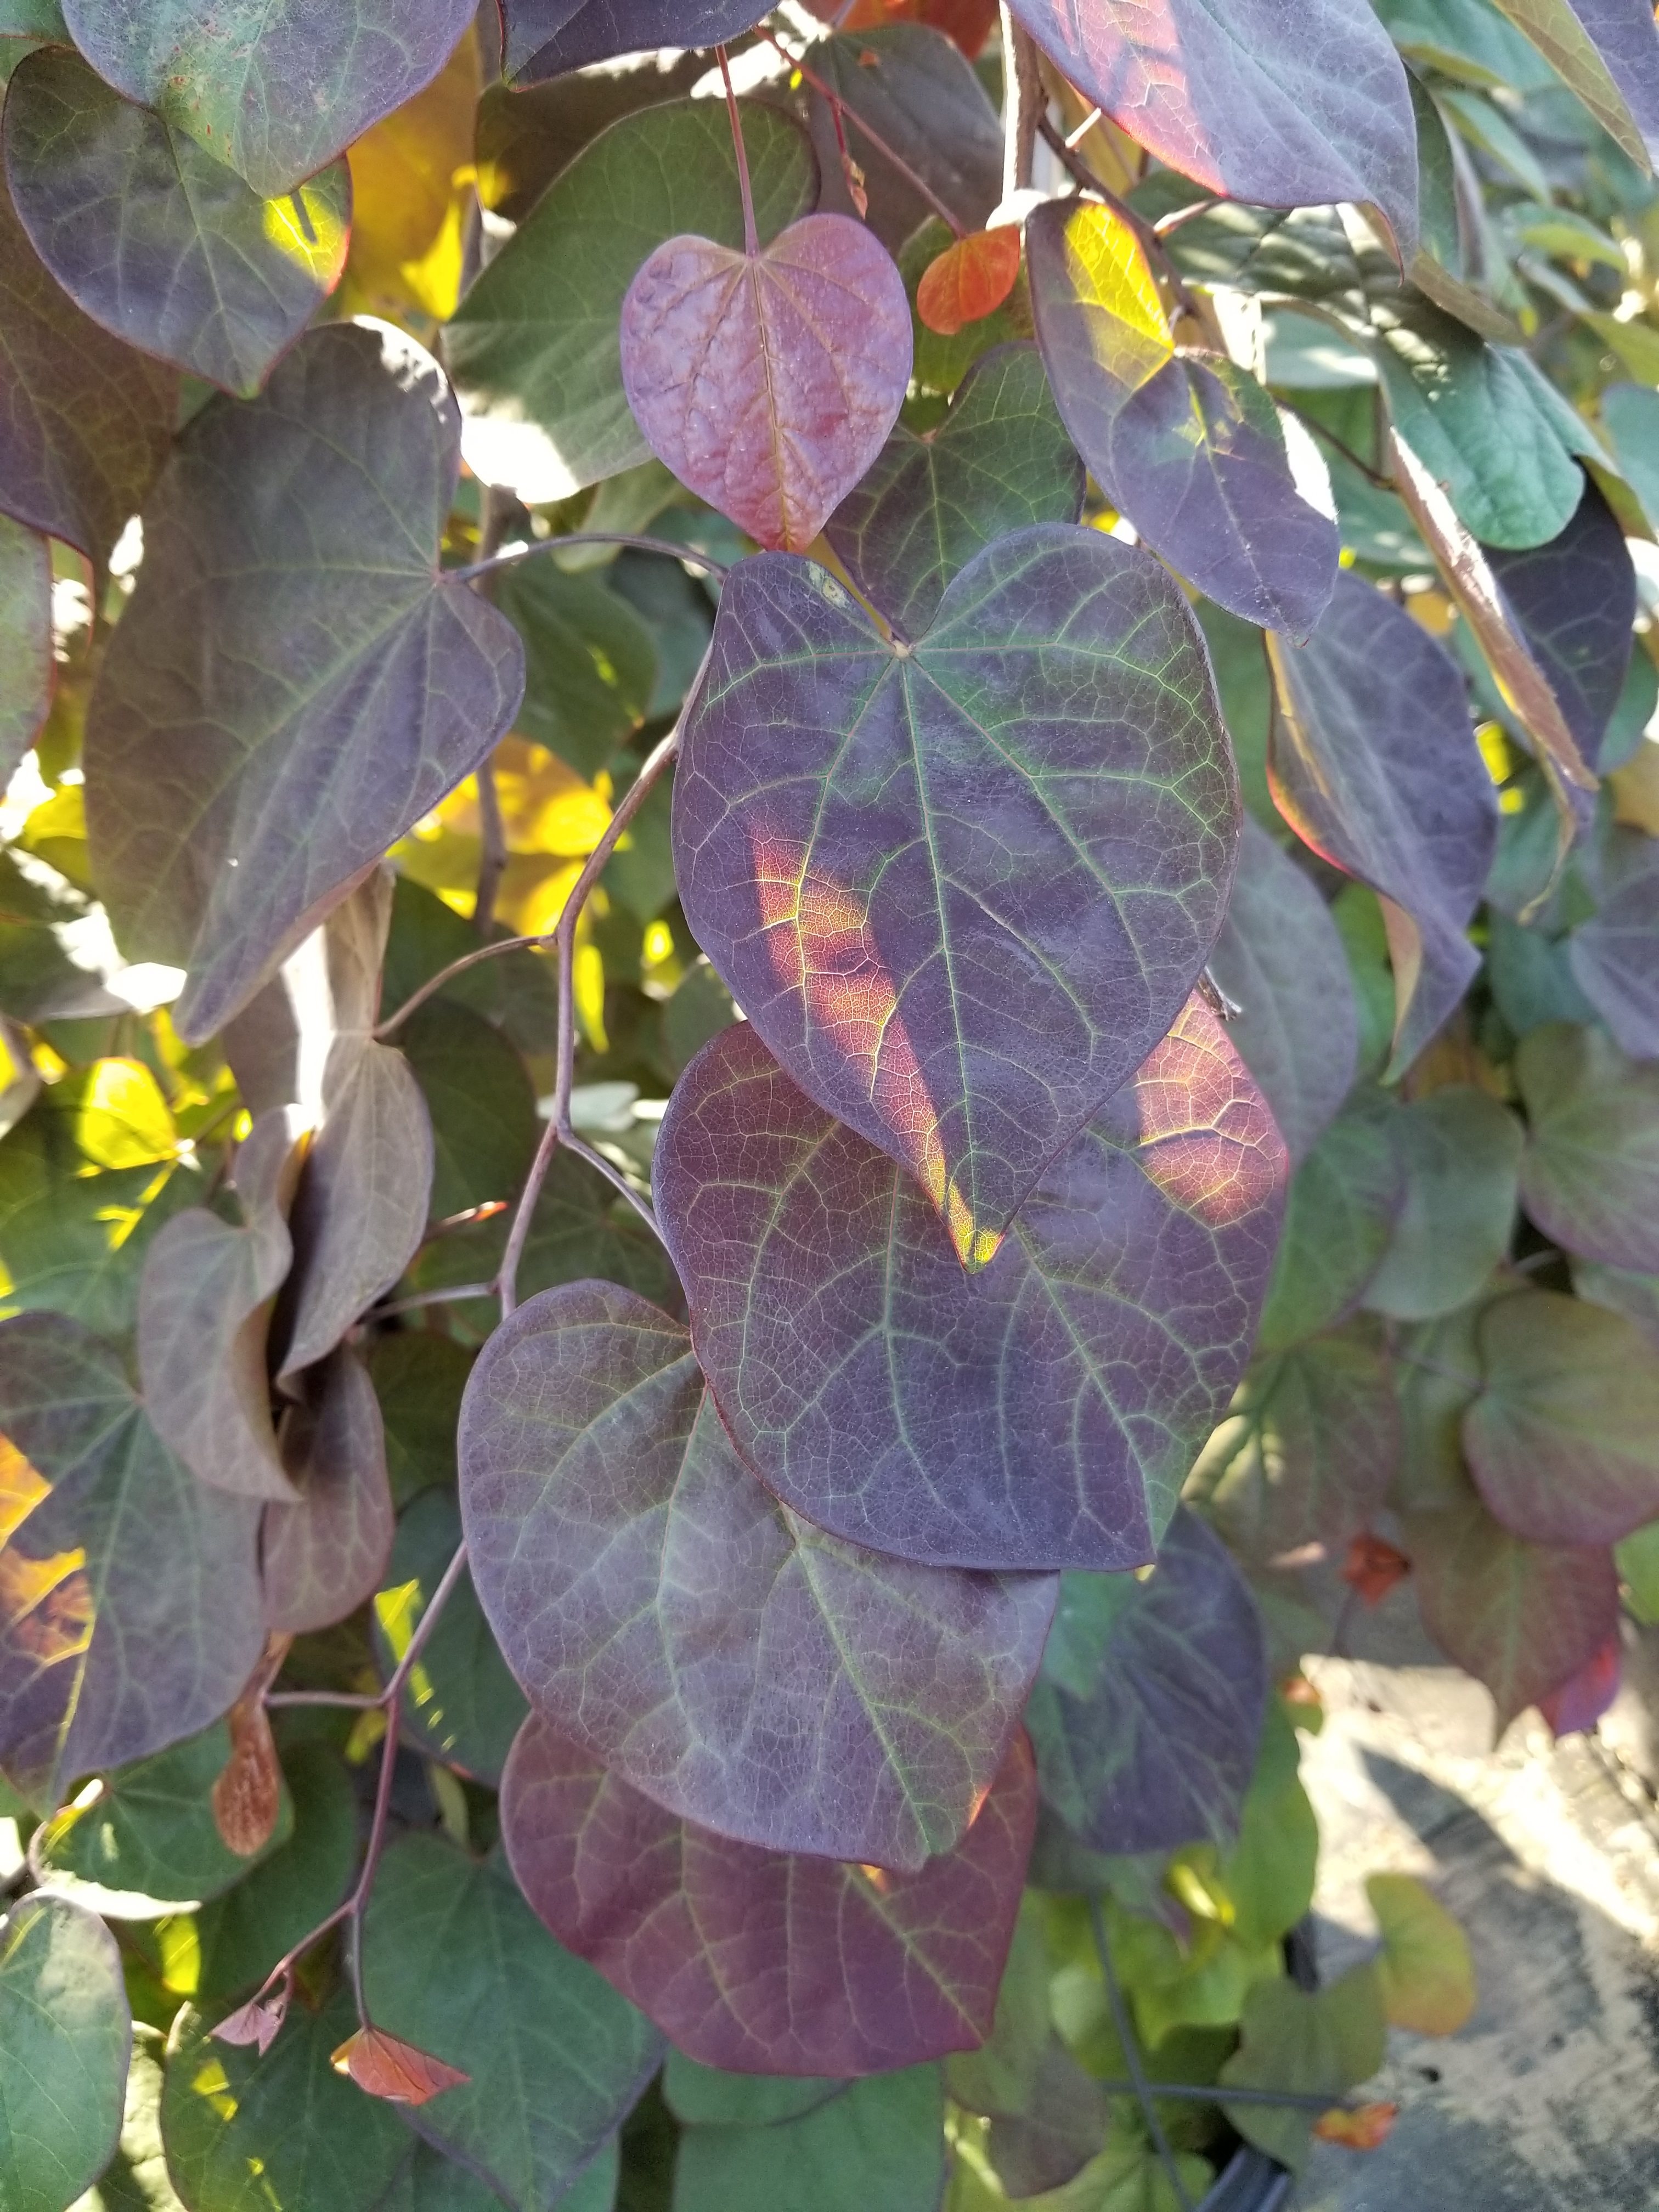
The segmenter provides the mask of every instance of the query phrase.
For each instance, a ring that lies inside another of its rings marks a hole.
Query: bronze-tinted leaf
[[[520,1682],[549,1723],[669,1811],[770,1851],[804,1851],[909,1871],[957,1843],[1002,1762],[1041,1651],[1054,1593],[1048,1578],[954,1572],[860,1550],[826,1535],[772,1498],[738,1459],[708,1398],[684,1327],[618,1286],[587,1282],[544,1293],[517,1310],[488,1342],[470,1378],[460,1431],[463,1506],[471,1567],[482,1601]]]
[[[811,215],[792,225],[764,247],[740,253],[704,237],[671,238],[638,270],[622,307],[621,342],[623,384],[636,422],[651,447],[682,481],[768,547],[803,551],[881,449],[904,398],[911,365],[910,317],[902,280],[885,249],[860,225],[840,215]]]
[[[258,401],[214,400],[190,424],[145,514],[146,549],[139,583],[106,653],[88,718],[86,763],[92,867],[128,952],[191,969],[174,1018],[187,1038],[210,1036],[250,999],[288,952],[368,867],[490,749],[517,708],[523,653],[510,624],[465,586],[439,579],[436,544],[459,471],[459,416],[434,362],[390,329],[336,325],[313,331],[282,363]]]
[[[381,1419],[374,1388],[356,1353],[343,1346],[307,1377],[305,1396],[284,1416],[280,1439],[283,1463],[299,1498],[295,1503],[267,1505],[262,1528],[261,1565],[268,1619],[272,1630],[306,1634],[342,1620],[378,1588],[391,1548],[395,1527]]]
[[[419,2107],[443,2091],[468,2083],[471,2076],[377,2027],[361,2027],[334,2051],[331,2061],[335,2071],[349,2077],[368,2094],[396,2104]]]
[[[211,1802],[216,1827],[225,1845],[240,1858],[249,1859],[261,1852],[273,1836],[283,1806],[283,1775],[262,1692],[238,1700],[228,1716],[231,1753],[212,1788]]]
[[[1024,1875],[1036,1803],[1031,1753],[1022,1733],[963,1840],[912,1874],[757,1850],[669,1814],[533,1717],[520,1733],[502,1782],[502,1829],[513,1869],[528,1900],[562,1942],[596,1966],[695,2060],[732,2071],[847,2078],[973,2047],[988,2033]]]
[[[674,795],[674,845],[681,894],[691,928],[757,1032],[809,1096],[907,1167],[940,1212],[963,1261],[982,1266],[1048,1162],[1130,1074],[1178,1015],[1221,924],[1239,820],[1236,781],[1200,637],[1182,593],[1158,563],[1101,535],[1053,524],[1014,532],[986,547],[947,586],[932,627],[913,649],[894,645],[823,570],[775,555],[739,564],[724,589],[707,677],[688,720]]]
[[[234,2046],[254,2045],[263,2058],[283,2026],[289,1998],[289,1985],[285,1981],[267,1996],[253,1998],[228,2014],[210,2031],[214,2039]]]
[[[1243,1370],[1278,1235],[1285,1154],[1269,1113],[1212,1016],[1195,998],[1139,1072],[1050,1167],[988,1267],[966,1276],[928,1203],[890,1160],[798,1091],[747,1024],[724,1031],[694,1060],[672,1099],[654,1158],[659,1212],[687,1289],[694,1342],[727,1427],[747,1461],[786,1504],[838,1535],[913,1559],[981,1567],[1132,1567],[1152,1559],[1186,1473]]]

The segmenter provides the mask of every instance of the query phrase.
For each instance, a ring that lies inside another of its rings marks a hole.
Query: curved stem
[[[419,987],[393,1013],[380,1023],[371,1033],[376,1042],[385,1042],[423,1004],[459,975],[490,958],[514,951],[543,949],[553,943],[555,932],[517,936],[494,941],[453,960]]]
[[[647,535],[606,532],[578,532],[550,538],[444,572],[445,580],[468,581],[538,556],[585,544],[608,545],[655,553],[685,562],[723,580],[728,572],[727,565],[689,546]]]
[[[369,1318],[377,1322],[408,1312],[441,1304],[495,1297],[497,1285],[493,1279],[424,1291],[371,1310]]]
[[[594,1147],[588,1144],[572,1130],[565,1133],[561,1140],[567,1148],[583,1159],[607,1179],[629,1204],[656,1237],[666,1246],[660,1226],[651,1206],[621,1171]]]
[[[737,102],[730,73],[726,46],[721,43],[715,49],[723,86],[735,154],[744,221],[746,253],[751,260],[759,255],[759,246],[745,144]]]

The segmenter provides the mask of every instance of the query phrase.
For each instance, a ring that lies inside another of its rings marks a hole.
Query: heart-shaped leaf
[[[52,1314],[23,1314],[0,1326],[0,1477],[8,1537],[0,1558],[0,1765],[35,1796],[54,1805],[65,1784],[88,1772],[125,1764],[197,1732],[226,1711],[258,1661],[264,1637],[257,1565],[258,1504],[199,1485],[156,1437],[113,1352],[76,1322]]]
[[[440,70],[471,19],[471,0],[293,0],[275,10],[264,0],[226,0],[206,12],[193,0],[152,0],[142,9],[110,8],[104,0],[64,0],[64,20],[75,44],[105,82],[199,143],[268,198],[288,192],[325,165],[365,129],[421,90]]]
[[[1659,840],[1632,828],[1613,830],[1601,857],[1595,915],[1572,931],[1566,955],[1573,979],[1624,1052],[1634,1059],[1659,1060]]]
[[[1081,511],[1086,475],[1058,416],[1037,353],[1028,345],[1007,345],[981,356],[958,388],[945,421],[926,437],[897,428],[871,468],[825,525],[825,538],[864,595],[907,640],[927,631],[950,580],[991,541],[1014,530],[1045,522],[1076,522]]]
[[[377,2026],[468,2075],[422,2112],[422,2134],[488,2179],[514,2212],[544,2212],[573,2184],[633,2105],[661,2057],[657,2033],[591,1968],[555,1943],[526,1904],[499,1852],[481,1863],[433,1835],[409,1835],[388,1850],[379,1871],[363,1932],[363,1976],[368,2011]]]
[[[1394,1110],[1379,1094],[1336,1118],[1290,1182],[1283,1234],[1259,1334],[1261,1348],[1282,1351],[1341,1321],[1358,1305],[1389,1249],[1406,1197],[1406,1166],[1395,1141]]]
[[[674,843],[681,895],[692,930],[757,1032],[811,1097],[908,1168],[939,1208],[963,1261],[983,1265],[1048,1163],[1134,1069],[1177,1015],[1220,927],[1238,830],[1236,782],[1199,633],[1182,594],[1160,565],[1098,533],[1052,525],[1012,532],[985,548],[947,586],[932,628],[913,650],[882,637],[838,585],[811,564],[771,556],[739,564],[725,586],[703,688],[689,718],[674,793]]]
[[[1301,2166],[1308,2153],[1312,2113],[1291,2108],[1274,2109],[1271,2093],[1279,2091],[1300,2099],[1328,2095],[1334,2106],[1344,2093],[1372,2077],[1385,2063],[1388,2038],[1380,1980],[1372,1962],[1366,1960],[1315,1992],[1304,1991],[1285,1975],[1255,1980],[1244,2000],[1238,2047],[1221,2069],[1221,2083],[1269,2093],[1264,2103],[1223,2106],[1229,2119],[1244,2137],[1294,2171]]]
[[[1650,387],[1620,382],[1607,387],[1600,397],[1603,434],[1616,458],[1620,471],[1633,492],[1650,526],[1659,516],[1659,393]]]
[[[804,550],[880,451],[903,402],[911,368],[910,316],[902,282],[887,252],[865,227],[841,215],[811,215],[793,224],[766,246],[739,252],[713,240],[687,234],[665,241],[639,268],[622,306],[620,335],[623,380],[630,408],[648,445],[683,482],[769,548]]]
[[[1310,848],[1382,895],[1396,975],[1395,1070],[1407,1066],[1461,1000],[1480,963],[1464,932],[1480,897],[1497,843],[1498,803],[1474,740],[1463,677],[1448,652],[1380,591],[1352,572],[1342,573],[1328,609],[1303,647],[1268,635],[1279,702],[1270,739],[1269,773],[1279,810]]]
[[[271,1419],[265,1340],[275,1297],[289,1270],[293,1249],[284,1213],[299,1166],[295,1128],[287,1109],[276,1109],[261,1116],[235,1156],[235,1184],[245,1225],[235,1227],[204,1207],[191,1207],[169,1222],[149,1247],[138,1294],[138,1358],[147,1411],[160,1436],[201,1481],[242,1497],[293,1502],[295,1492],[283,1470]]]
[[[512,82],[532,83],[630,52],[668,47],[705,48],[738,37],[756,21],[753,0],[503,0],[504,33],[503,72]]]
[[[51,555],[44,538],[0,514],[0,775],[9,781],[33,743],[51,705],[54,677],[51,614]],[[8,1011],[19,1012],[14,989],[3,994]]]
[[[990,1568],[1130,1567],[1151,1559],[1188,1468],[1243,1372],[1278,1233],[1285,1155],[1266,1107],[1206,1007],[1194,999],[1142,1067],[1050,1168],[989,1267],[967,1277],[921,1194],[882,1154],[805,1098],[745,1024],[715,1038],[680,1079],[654,1155],[659,1214],[686,1287],[696,1352],[737,1446],[773,1492],[823,1528],[912,1559]]]
[[[1244,819],[1237,867],[1224,926],[1211,954],[1210,972],[1238,1011],[1229,1022],[1229,1036],[1270,1104],[1293,1164],[1304,1161],[1342,1104],[1354,1080],[1358,1049],[1358,1018],[1346,955],[1326,902],[1310,878],[1254,820]]]
[[[1553,1241],[1577,1255],[1639,1273],[1659,1273],[1659,1066],[1628,1060],[1611,1041],[1592,1029],[1552,1023],[1528,1033],[1516,1053],[1516,1071],[1529,1124],[1521,1168],[1521,1195],[1528,1214]]]
[[[97,564],[104,563],[129,518],[138,509],[166,455],[177,405],[177,373],[133,351],[82,313],[40,260],[4,191],[0,191],[0,509],[17,520],[75,545]]]
[[[444,2091],[467,2084],[471,2076],[378,2027],[360,2027],[331,2054],[331,2063],[336,2072],[346,2075],[367,2094],[401,2106],[421,2106]]]
[[[1416,137],[1405,71],[1391,41],[1364,0],[1312,0],[1290,15],[1270,0],[1169,0],[1157,10],[1079,7],[1069,0],[1017,0],[1014,12],[1079,90],[1159,159],[1220,195],[1279,207],[1364,201],[1378,206],[1392,228],[1402,261],[1409,262],[1417,238]]]
[[[298,1502],[268,1504],[262,1529],[261,1565],[269,1625],[273,1631],[303,1635],[344,1620],[379,1587],[393,1540],[394,1521],[379,1401],[366,1370],[355,1352],[341,1346],[307,1378],[305,1397],[284,1415],[280,1440],[283,1463]]]
[[[313,331],[280,366],[259,400],[212,403],[193,420],[145,514],[146,550],[140,581],[104,659],[86,727],[88,829],[94,873],[126,950],[191,970],[174,1018],[185,1038],[209,1036],[249,1000],[324,910],[490,748],[514,713],[522,687],[522,649],[509,624],[466,586],[440,580],[436,545],[459,471],[459,417],[434,362],[390,329],[336,325]],[[192,804],[185,814],[174,804],[179,774],[188,774]],[[178,732],[190,728],[186,770]]]
[[[1200,1838],[1231,1841],[1253,1771],[1267,1691],[1267,1650],[1253,1598],[1223,1545],[1194,1514],[1183,1510],[1172,1521],[1150,1577],[1067,1574],[1029,1716],[1043,1798],[1079,1838],[1112,1855],[1165,1850]]]
[[[777,1504],[738,1460],[707,1394],[684,1328],[619,1286],[586,1282],[544,1293],[519,1308],[487,1343],[469,1382],[459,1431],[465,1525],[477,1591],[517,1676],[549,1723],[669,1811],[753,1845],[912,1870],[957,1843],[1001,1764],[1040,1655],[1054,1592],[1048,1579],[957,1573],[849,1548]]]
[[[1328,605],[1337,573],[1340,541],[1335,524],[1304,498],[1295,483],[1275,405],[1254,377],[1218,355],[1176,354],[1167,319],[1139,239],[1124,218],[1093,202],[1048,202],[1027,224],[1034,318],[1055,398],[1067,428],[1103,489],[1152,546],[1221,605],[1247,620],[1304,635]]]
[[[1022,1733],[965,1836],[950,1853],[929,1859],[915,1875],[757,1850],[678,1820],[533,1717],[520,1733],[502,1782],[502,1832],[514,1872],[531,1905],[564,1944],[591,1962],[671,2036],[678,2050],[705,2064],[741,2071],[845,2077],[906,2065],[977,2045],[989,2031],[1029,1852],[1036,1800],[1030,1752]]]
[[[685,100],[621,118],[589,144],[552,184],[475,283],[444,333],[444,355],[467,416],[464,435],[468,464],[488,482],[511,485],[528,501],[555,500],[648,459],[650,449],[629,410],[620,365],[618,322],[623,301],[641,264],[669,238],[693,233],[736,248],[744,243],[744,219],[732,133],[718,102]],[[817,170],[805,135],[789,117],[748,101],[739,106],[758,236],[763,241],[809,210],[817,198]]]
[[[1482,1315],[1478,1330],[1482,1392],[1463,1416],[1462,1437],[1470,1472],[1488,1507],[1507,1529],[1535,1543],[1586,1546],[1613,1544],[1659,1516],[1659,1358],[1632,1322],[1604,1307],[1553,1292],[1528,1289],[1495,1301]]]
[[[33,1895],[15,1900],[0,1928],[0,2045],[6,2052],[6,2095],[0,2106],[0,2166],[9,2201],[31,2212],[76,2203],[108,2165],[119,2137],[132,2033],[119,1955],[108,1929],[92,1914],[62,1899]]]
[[[1424,1320],[1449,1313],[1475,1297],[1507,1252],[1514,1226],[1522,1135],[1516,1119],[1501,1103],[1473,1085],[1449,1085],[1410,1102],[1389,1123],[1391,1139],[1405,1175],[1404,1195],[1387,1249],[1364,1291],[1364,1304],[1398,1320]]]
[[[108,331],[229,391],[252,393],[335,285],[344,264],[350,213],[350,179],[342,161],[282,196],[264,200],[217,157],[155,113],[119,97],[70,52],[52,47],[29,58],[14,75],[6,97],[5,163],[15,210],[45,263],[77,305]]]
[[[1389,2023],[1420,2034],[1447,2035],[1456,2033],[1473,2015],[1477,2000],[1474,1970],[1467,1938],[1460,1924],[1425,1885],[1411,1875],[1382,1873],[1366,1877],[1366,1894],[1382,1931],[1383,1948],[1376,1966]]]
[[[928,264],[918,285],[915,301],[918,317],[929,330],[944,336],[955,336],[966,324],[982,320],[1006,300],[1018,277],[1022,256],[1018,226],[1005,224],[997,228],[967,233]]]

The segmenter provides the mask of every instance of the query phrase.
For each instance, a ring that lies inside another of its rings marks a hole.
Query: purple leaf
[[[1552,1023],[1532,1030],[1521,1042],[1514,1066],[1529,1125],[1520,1170],[1522,1200],[1533,1220],[1558,1244],[1583,1258],[1639,1273],[1659,1272],[1659,1065],[1630,1060],[1596,1030]]]
[[[167,453],[177,404],[177,373],[137,353],[84,316],[40,261],[4,191],[0,191],[0,512],[73,544],[101,567],[130,517],[137,510]]]
[[[1483,1388],[1462,1419],[1463,1444],[1471,1474],[1492,1515],[1510,1532],[1536,1543],[1588,1546],[1615,1543],[1659,1516],[1659,1358],[1632,1321],[1601,1305],[1530,1287],[1495,1301],[1482,1315],[1477,1329]]]
[[[1395,972],[1396,1018],[1393,1066],[1407,1066],[1460,1001],[1480,963],[1464,931],[1479,902],[1497,843],[1497,796],[1474,741],[1463,677],[1447,651],[1370,583],[1344,571],[1327,613],[1302,647],[1269,635],[1278,702],[1270,741],[1269,774],[1279,810],[1312,850],[1376,890],[1383,897]]]
[[[970,1827],[955,1848],[911,1874],[757,1850],[669,1814],[533,1717],[520,1733],[502,1781],[501,1830],[513,1869],[530,1904],[563,1944],[589,1961],[669,2035],[680,2051],[709,2067],[769,2075],[855,2077],[975,2047],[988,2033],[1025,1872],[1036,1804],[1031,1753],[1022,1731]]]
[[[265,1639],[256,1556],[258,1505],[200,1486],[155,1435],[113,1352],[76,1322],[56,1315],[24,1314],[0,1326],[0,1480],[9,1533],[0,1563],[0,1765],[24,1788],[54,1804],[66,1784],[93,1771],[128,1763],[198,1732],[228,1710],[253,1669]]]
[[[44,538],[0,514],[0,777],[9,781],[33,743],[51,707],[54,680],[51,597],[51,551]],[[20,1012],[9,997],[9,1009]]]
[[[1293,1164],[1303,1162],[1340,1109],[1353,1082],[1358,1054],[1358,1018],[1346,951],[1325,900],[1310,878],[1253,819],[1243,821],[1237,870],[1224,923],[1211,954],[1210,972],[1239,1012],[1229,1022],[1227,1034],[1271,1106]]]
[[[11,80],[5,110],[5,167],[16,211],[46,265],[81,308],[116,337],[233,392],[252,392],[331,289],[344,266],[351,205],[349,174],[341,161],[283,198],[265,201],[218,158],[149,110],[119,98],[72,52],[51,47],[27,58]]]
[[[318,171],[372,125],[421,91],[440,71],[472,18],[474,0],[292,0],[276,9],[265,0],[222,0],[205,9],[195,0],[147,0],[143,7],[111,7],[106,0],[64,0],[64,20],[75,44],[100,76],[130,100],[156,110],[164,122],[194,138],[269,198],[287,192]]]
[[[343,1347],[307,1377],[307,1396],[286,1413],[281,1436],[283,1461],[299,1502],[267,1505],[262,1528],[261,1564],[269,1626],[274,1632],[302,1634],[330,1626],[355,1611],[378,1588],[392,1547],[394,1522],[382,1424],[375,1391],[357,1354]]]
[[[674,794],[674,842],[682,897],[693,932],[760,1036],[818,1103],[893,1155],[927,1190],[965,1261],[982,1265],[1048,1164],[1134,1069],[1176,1017],[1214,939],[1228,893],[1239,814],[1235,777],[1199,632],[1182,593],[1158,563],[1097,533],[1051,524],[1012,533],[985,549],[947,586],[933,627],[912,651],[894,647],[823,570],[776,556],[740,563],[725,586],[704,686],[689,720]]]
[[[464,1522],[477,1594],[515,1675],[548,1722],[670,1812],[769,1850],[801,1851],[910,1871],[958,1840],[1002,1762],[1038,1660],[1054,1595],[1049,1579],[957,1573],[849,1548],[779,1506],[737,1458],[706,1391],[684,1328],[620,1286],[586,1282],[544,1293],[518,1309],[486,1344],[467,1386],[459,1436]]]
[[[942,204],[969,232],[982,226],[1002,197],[1003,144],[1000,121],[973,65],[951,39],[925,22],[893,21],[824,37],[811,49],[811,64],[842,103],[848,151],[865,173],[871,227],[896,253]],[[834,125],[818,96],[811,102],[816,138],[825,173],[825,204],[852,207],[841,183]],[[927,200],[860,127],[866,123],[935,197]]]
[[[862,593],[908,640],[920,636],[933,620],[945,586],[986,544],[1011,531],[1045,522],[1076,523],[1081,510],[1086,475],[1054,408],[1039,356],[1030,345],[1006,345],[979,357],[961,382],[945,422],[924,437],[899,427],[861,481],[826,523],[824,536]]]
[[[759,0],[501,0],[504,23],[503,72],[511,82],[533,83],[627,53],[664,48],[706,48],[738,37],[765,15],[755,13]]]
[[[879,453],[903,401],[911,367],[911,324],[902,281],[886,251],[862,226],[841,215],[809,215],[753,252],[738,252],[709,239],[685,235],[666,240],[641,266],[622,305],[621,362],[628,401],[646,441],[684,483],[769,548],[803,550]]]
[[[692,1062],[672,1099],[654,1158],[659,1217],[687,1290],[694,1343],[726,1422],[744,1457],[787,1505],[839,1535],[916,1560],[983,1568],[1131,1567],[1151,1559],[1191,1462],[1243,1373],[1278,1234],[1285,1153],[1265,1105],[1208,1010],[1194,999],[1136,1075],[1049,1169],[990,1266],[969,1277],[921,1193],[881,1153],[804,1097],[745,1024],[725,1031]]]
[[[1279,207],[1352,201],[1376,204],[1392,228],[1402,264],[1410,263],[1417,239],[1416,137],[1405,70],[1391,41],[1364,0],[1315,0],[1291,12],[1272,0],[1167,0],[1158,8],[1085,5],[1085,0],[1016,0],[1015,13],[1076,87],[1157,157],[1220,195]]]
[[[1634,829],[1614,829],[1601,862],[1598,905],[1595,915],[1572,932],[1566,944],[1571,975],[1624,1052],[1636,1059],[1659,1060],[1659,841]]]
[[[1150,1578],[1067,1574],[1029,1716],[1042,1797],[1080,1840],[1110,1855],[1161,1850],[1200,1839],[1229,1843],[1237,1833],[1240,1810],[1253,1771],[1267,1692],[1267,1650],[1253,1598],[1224,1547],[1194,1514],[1182,1510],[1172,1521]]]
[[[181,1036],[199,1042],[244,1006],[298,940],[390,845],[484,757],[511,720],[521,694],[523,650],[509,623],[465,586],[439,578],[438,539],[457,478],[459,417],[436,366],[410,341],[388,329],[337,325],[313,331],[279,367],[259,400],[211,402],[188,427],[145,514],[146,551],[138,585],[106,652],[87,720],[88,835],[95,877],[128,955],[190,968],[174,1015]]]
[[[150,1245],[139,1285],[137,1346],[146,1407],[159,1435],[202,1482],[245,1498],[293,1502],[295,1492],[283,1470],[270,1416],[265,1341],[276,1295],[288,1273],[293,1249],[285,1217],[299,1165],[296,1130],[287,1109],[276,1109],[262,1116],[236,1153],[234,1179],[245,1225],[234,1226],[204,1207],[190,1207],[167,1224]]]
[[[1101,2150],[1110,2118],[1104,2093],[1056,2033],[1051,2033],[1038,2060],[1037,2070],[1024,2109],[1017,2113],[993,2114],[987,2142],[988,2154],[1005,2191],[1016,2199],[1037,2196],[1064,2187]]]

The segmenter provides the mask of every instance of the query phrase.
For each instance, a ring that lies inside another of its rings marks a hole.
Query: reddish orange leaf
[[[840,27],[845,31],[866,29],[899,21],[921,22],[948,35],[970,61],[979,58],[997,16],[996,0],[858,0]],[[829,20],[836,12],[829,0],[820,0],[816,11]]]
[[[216,1826],[228,1848],[244,1858],[254,1856],[269,1842],[280,1813],[282,1774],[261,1692],[238,1703],[228,1716],[232,1747],[229,1759],[213,1786],[211,1801]]]
[[[1313,2134],[1321,2139],[1358,2151],[1370,2151],[1379,2147],[1387,2138],[1397,2117],[1398,2106],[1395,2103],[1378,2102],[1352,2109],[1334,2107],[1319,2117],[1314,2124]]]
[[[1363,1532],[1352,1540],[1341,1572],[1343,1579],[1353,1588],[1365,1606],[1376,1606],[1410,1571],[1409,1559],[1391,1543],[1369,1532]]]
[[[925,270],[918,288],[916,304],[919,319],[930,331],[952,337],[966,325],[988,316],[1008,297],[1018,276],[1020,261],[1020,233],[1013,225],[1004,225],[994,229],[970,234],[947,248]]]
[[[234,2045],[255,2045],[263,2057],[283,2026],[289,2002],[291,1984],[285,1982],[276,1990],[249,2001],[220,2022],[211,2032],[216,2039]]]
[[[418,2107],[443,2091],[468,2082],[471,2077],[430,2054],[378,2028],[362,2027],[331,2054],[333,2069],[349,2077],[367,2093],[391,2102]]]

